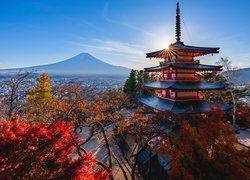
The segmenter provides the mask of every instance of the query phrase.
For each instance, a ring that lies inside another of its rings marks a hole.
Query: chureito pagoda
[[[158,81],[145,83],[143,84],[143,88],[150,88],[156,90],[156,97],[144,98],[139,99],[140,102],[158,111],[169,111],[180,114],[186,114],[205,113],[210,111],[213,106],[214,109],[229,110],[233,107],[220,104],[210,103],[212,102],[206,102],[201,94],[201,91],[205,91],[222,90],[226,88],[226,84],[211,83],[203,82],[197,78],[197,73],[209,71],[222,71],[222,66],[217,66],[200,64],[200,61],[195,59],[197,57],[212,54],[219,53],[219,48],[215,47],[200,47],[185,45],[181,40],[181,31],[180,14],[179,3],[177,3],[176,18],[176,43],[170,44],[168,48],[146,54],[146,58],[158,58],[163,59],[159,66],[153,67],[145,68],[145,72],[155,72],[159,76],[157,77]]]

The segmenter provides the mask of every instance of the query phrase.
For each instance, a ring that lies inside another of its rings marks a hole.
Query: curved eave
[[[209,54],[219,53],[219,48],[217,47],[199,47],[184,45],[180,45],[182,46],[177,46],[176,49],[182,52],[188,52],[200,54],[202,55]]]
[[[174,64],[170,64],[161,66],[157,66],[146,68],[143,69],[147,72],[155,72],[160,71],[166,69],[168,69],[170,67],[174,67],[178,69],[183,69],[199,71],[222,71],[222,66],[207,65],[201,64],[195,65],[197,64],[185,64],[178,63]]]
[[[199,101],[179,101],[177,102],[164,99],[162,99],[155,97],[151,97],[153,98],[139,98],[139,101],[143,104],[156,110],[164,112],[165,111],[170,111],[177,114],[190,114],[205,113],[209,112],[213,109],[223,110],[224,111],[231,110],[232,108],[232,106],[228,106],[221,104],[217,104],[204,101],[203,100]]]
[[[146,58],[166,58],[170,56],[171,55],[169,51],[167,50],[169,49],[163,49],[161,50],[148,53],[146,53]]]
[[[217,50],[194,50],[184,49],[180,49],[176,51],[185,52],[192,53],[192,56],[195,57],[202,56],[210,54],[215,54],[220,52]],[[163,50],[156,51],[154,52],[146,53],[146,58],[167,58],[171,56],[171,54],[167,49],[163,49]],[[175,55],[175,53],[172,53],[172,55]]]
[[[181,42],[177,42],[175,43],[170,45],[168,48],[157,51],[152,52],[148,53],[146,53],[146,58],[166,58],[172,55],[175,55],[179,50],[179,52],[183,52],[192,53],[192,55],[193,57],[206,55],[209,54],[214,54],[219,53],[219,48],[217,47],[199,47],[195,46],[183,45],[185,44]]]
[[[200,64],[194,65],[196,64],[190,64],[188,65],[179,63],[175,63],[174,65],[173,63],[173,67],[177,68],[178,69],[193,69],[197,71],[222,71],[222,66],[208,65]]]
[[[207,83],[203,82],[179,82],[173,81],[175,82],[161,81],[156,81],[158,82],[153,82],[145,83],[144,82],[143,87],[154,89],[171,89],[187,91],[201,90],[205,91],[206,90],[219,90],[224,89],[228,86],[224,84]]]
[[[164,69],[166,69],[170,66],[153,66],[155,67],[144,68],[144,71],[149,72],[160,71]]]

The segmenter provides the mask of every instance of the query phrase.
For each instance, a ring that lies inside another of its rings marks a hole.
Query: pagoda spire
[[[180,15],[179,2],[177,2],[176,17],[176,38],[177,42],[182,42],[180,40],[181,34],[181,30]]]

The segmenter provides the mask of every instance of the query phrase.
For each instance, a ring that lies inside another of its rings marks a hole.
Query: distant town
[[[125,76],[110,76],[104,75],[84,76],[78,75],[80,76],[62,75],[51,76],[51,83],[52,87],[55,87],[59,85],[61,86],[74,85],[79,85],[83,87],[90,87],[93,89],[102,90],[106,90],[111,88],[115,88],[123,86],[127,77]],[[11,80],[16,78],[17,74],[11,74],[13,75],[4,74],[6,75],[0,77],[0,98],[5,96],[10,93],[9,92],[9,87],[6,82],[11,81]],[[20,91],[18,92],[21,96],[26,94],[27,93],[29,89],[33,87],[39,74],[35,74],[31,77],[26,79],[25,82],[25,89],[20,89]]]

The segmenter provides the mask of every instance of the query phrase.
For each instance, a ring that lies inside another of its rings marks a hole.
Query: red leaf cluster
[[[49,126],[45,124],[36,124],[23,120],[14,119],[12,122],[8,121],[2,121],[0,124],[0,173],[2,179],[17,179],[21,178],[28,179],[72,179],[107,179],[110,175],[106,170],[98,166],[94,157],[90,154],[86,154],[79,158],[71,158],[76,150],[74,144],[78,138],[72,135],[73,128],[71,124],[67,126],[64,121],[60,121],[53,123]]]
[[[188,122],[184,121],[180,122],[178,133],[173,132],[163,138],[167,144],[162,147],[162,153],[170,154],[171,158],[170,179],[246,179],[250,176],[249,165],[249,151],[240,151],[236,149],[237,141],[234,132],[232,132],[229,125],[223,118],[224,114],[219,111],[214,111],[203,119],[204,123],[196,126],[191,126]]]

